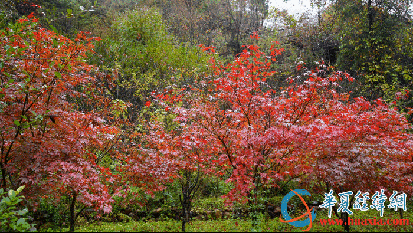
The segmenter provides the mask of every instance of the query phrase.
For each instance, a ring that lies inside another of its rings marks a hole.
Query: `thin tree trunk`
[[[191,216],[192,200],[193,199],[196,192],[199,187],[199,181],[200,169],[198,166],[198,171],[196,177],[195,176],[193,183],[192,180],[192,172],[187,170],[184,171],[184,179],[185,179],[181,184],[181,193],[179,196],[182,208],[182,231],[185,232],[186,230],[186,223],[190,221],[191,220]]]
[[[73,232],[74,232],[75,218],[75,207],[77,195],[77,192],[73,192],[73,195],[72,200],[70,206],[70,230],[68,231]]]
[[[348,223],[349,214],[346,212],[341,212],[341,218],[343,222],[344,230],[347,232],[351,231],[350,230],[349,221]]]
[[[372,5],[372,0],[369,0],[368,3],[368,32],[370,33],[372,29],[373,19],[373,9],[371,5]]]
[[[6,189],[6,172],[4,168],[3,167],[2,165],[1,168],[2,176],[1,180],[2,178],[1,187],[4,189]]]

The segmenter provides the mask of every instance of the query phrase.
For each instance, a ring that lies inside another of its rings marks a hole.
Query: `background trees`
[[[162,15],[170,27],[169,31],[178,36],[181,41],[188,41],[194,44],[203,44],[217,47],[220,54],[225,56],[232,55],[236,55],[242,51],[241,46],[252,32],[263,30],[263,24],[268,12],[268,2],[264,0],[232,1],[228,0],[213,1],[211,0],[174,0],[172,1],[161,1],[159,6],[162,10]]]
[[[357,91],[362,95],[370,99],[370,100],[382,97],[387,101],[393,101],[398,93],[405,96],[404,100],[398,99],[398,106],[405,108],[411,105],[411,96],[406,91],[411,90],[411,62],[412,55],[409,49],[411,42],[405,34],[411,30],[411,13],[409,9],[410,1],[378,1],[370,0],[368,1],[332,1],[330,7],[325,11],[324,15],[332,18],[330,23],[340,44],[340,49],[338,54],[337,67],[342,70],[346,70],[363,84]]]
[[[39,5],[40,1],[36,0],[5,0],[1,6],[0,7],[0,28],[7,26],[7,23],[18,19],[19,17],[26,16],[35,11],[36,11]]]
[[[129,109],[129,117],[135,118],[152,92],[157,92],[162,91],[166,88],[173,89],[185,85],[191,84],[209,69],[205,64],[209,57],[205,54],[201,53],[198,47],[190,44],[179,44],[175,39],[173,35],[167,34],[166,25],[163,21],[161,16],[156,9],[144,7],[144,8],[135,9],[118,16],[116,21],[114,21],[110,32],[97,46],[98,56],[90,59],[97,65],[102,65],[111,73],[116,77],[118,85],[107,90],[114,99],[119,99],[128,102],[133,103],[135,107]]]
[[[395,101],[394,104],[406,112],[412,103],[410,94],[411,86],[411,63],[410,40],[405,36],[411,29],[411,16],[410,1],[311,1],[318,10],[318,16],[309,18],[303,14],[298,20],[290,17],[286,14],[276,10],[270,15],[274,20],[275,29],[270,37],[275,38],[283,44],[288,44],[293,47],[287,50],[288,63],[302,61],[309,70],[313,70],[315,61],[325,60],[326,64],[334,66],[339,70],[346,71],[355,78],[358,85],[351,87],[353,96],[364,96],[370,100],[382,98],[389,103]]]

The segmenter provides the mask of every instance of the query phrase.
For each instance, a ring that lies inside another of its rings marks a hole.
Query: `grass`
[[[269,219],[268,214],[261,215],[257,222],[256,220],[254,227],[252,219],[235,219],[201,220],[195,219],[186,225],[187,232],[231,232],[240,231],[245,232],[256,231],[271,232],[276,231],[301,232],[308,227],[298,228],[280,221],[279,217],[274,219]],[[134,231],[163,232],[176,232],[181,230],[181,222],[166,217],[156,219],[143,219],[139,221],[134,221],[129,218],[124,218],[125,222],[109,222],[101,221],[90,223],[83,219],[76,224],[76,231],[93,232],[130,232]],[[403,219],[410,219],[409,225],[400,226],[388,225],[377,226],[367,225],[350,225],[350,231],[371,232],[413,232],[413,212],[411,208],[412,202],[407,203],[408,209],[403,214]],[[333,212],[331,219],[328,216],[328,211],[325,209],[318,209],[316,218],[310,231],[313,232],[344,232],[344,227],[336,224],[332,225],[324,225],[320,223],[320,219],[332,220],[334,221],[338,219]],[[386,221],[388,219],[400,219],[399,213],[386,207],[383,217],[380,217],[380,213],[372,208],[367,211],[353,210],[353,215],[348,216],[354,221],[357,219],[373,219]],[[194,210],[203,211],[210,211],[216,209],[221,209],[229,208],[224,206],[223,199],[217,198],[205,198],[197,201]],[[297,206],[302,202],[295,196],[289,201]],[[281,202],[282,196],[270,201],[278,206]],[[294,214],[290,214],[293,218],[301,215],[305,211],[299,210]],[[44,231],[53,231],[47,227],[39,230]],[[68,231],[68,228],[59,229],[54,230]]]
[[[254,229],[250,220],[233,219],[223,220],[215,220],[201,221],[195,220],[188,224],[186,228],[188,232],[203,232],[207,231],[216,232],[230,232],[241,231],[243,232],[256,231],[270,232],[277,231],[300,232],[306,228],[297,228],[286,223],[282,223],[278,218],[274,219],[269,219],[263,218]],[[123,232],[136,231],[143,231],[156,232],[160,231],[169,232],[180,231],[182,222],[174,220],[167,220],[165,221],[135,221],[124,223],[119,223],[99,222],[91,224],[87,224],[77,227],[76,231],[96,232],[99,231],[110,232],[119,231]],[[411,220],[410,226],[391,226],[387,225],[379,226],[350,225],[350,231],[372,232],[388,232],[413,232],[413,213],[410,209],[402,214],[405,219]],[[400,214],[389,209],[385,209],[384,216],[381,218],[378,211],[374,210],[363,211],[353,210],[354,214],[350,216],[353,219],[381,219],[385,220],[390,219],[400,219]],[[343,226],[333,225],[324,226],[320,223],[320,219],[328,219],[327,210],[321,210],[317,212],[317,217],[310,232],[320,232],[331,231],[335,232],[344,230]],[[336,219],[333,213],[332,219]]]

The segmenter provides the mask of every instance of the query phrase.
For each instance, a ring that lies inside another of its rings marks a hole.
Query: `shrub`
[[[17,204],[23,200],[24,196],[17,196],[24,188],[24,186],[20,186],[17,191],[11,190],[5,193],[4,189],[0,189],[0,197],[2,197],[0,204],[0,231],[24,231],[35,230],[34,224],[30,224],[26,222],[27,218],[22,217],[28,212],[27,208],[20,210],[16,210]]]

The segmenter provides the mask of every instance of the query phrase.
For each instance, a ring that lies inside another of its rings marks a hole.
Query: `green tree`
[[[411,1],[405,0],[388,1],[384,0],[357,0],[347,1],[337,0],[332,2],[330,7],[324,11],[323,15],[331,19],[330,23],[334,33],[340,45],[337,63],[339,69],[346,70],[358,80],[361,85],[355,91],[371,100],[381,97],[390,102],[396,100],[399,107],[404,108],[412,106],[411,95],[407,94],[413,89],[412,77],[411,75],[413,68],[413,54],[411,49],[413,42],[410,36],[412,31],[409,6]],[[313,1],[316,3],[321,3],[321,1]]]
[[[130,116],[136,115],[139,109],[143,107],[146,99],[154,93],[168,89],[174,89],[190,84],[208,70],[207,62],[210,56],[202,52],[199,47],[177,43],[173,36],[169,35],[166,29],[166,24],[164,23],[160,14],[155,8],[146,8],[135,9],[123,14],[119,14],[116,21],[113,22],[110,35],[103,39],[97,46],[96,50],[99,54],[91,56],[91,60],[95,63],[103,66],[117,78],[116,85],[112,87],[108,84],[108,92],[115,99],[120,99],[134,104],[134,111],[131,107]]]

